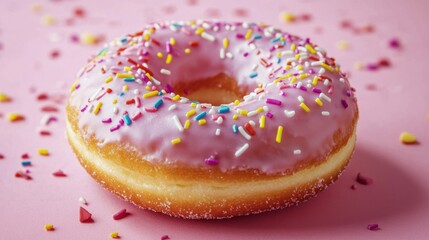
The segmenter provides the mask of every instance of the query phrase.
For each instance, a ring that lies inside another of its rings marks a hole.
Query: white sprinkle
[[[172,111],[172,110],[176,109],[177,105],[176,104],[172,104],[172,105],[168,107],[168,111]]]
[[[327,111],[323,111],[320,113],[324,116],[329,116],[330,114],[331,113]]]
[[[325,73],[325,68],[320,68],[318,73],[320,74],[320,75]]]
[[[252,120],[250,120],[249,123],[250,125],[255,126],[255,122]]]
[[[329,80],[327,79],[325,79],[323,84],[326,86],[329,85]]]
[[[88,204],[85,198],[84,197],[80,197],[79,200],[79,202],[85,205],[87,205]]]
[[[331,98],[327,96],[327,95],[322,92],[322,93],[319,94],[319,98],[322,98],[329,102],[331,102]]]
[[[339,80],[342,84],[343,83],[345,82],[344,78],[340,78]]]
[[[218,117],[216,121],[217,124],[222,124],[223,122],[223,118],[222,117]]]
[[[159,81],[152,76],[152,77],[151,81],[154,82],[155,85],[160,85],[161,84],[160,81]]]
[[[251,138],[251,136],[246,132],[242,126],[241,125],[238,129],[242,136],[248,140],[252,139]]]
[[[96,98],[100,92],[101,92],[103,88],[99,88],[91,97],[89,100],[89,102],[93,101],[95,98],[96,100]]]
[[[296,149],[295,151],[294,149],[294,154],[296,155],[300,155],[301,154],[301,150],[300,149]]]
[[[117,107],[114,107],[113,110],[113,112],[115,115],[118,114],[119,110]]]
[[[220,135],[221,129],[217,128],[215,132],[215,135],[218,136]]]
[[[307,52],[308,51],[305,47],[299,46],[301,47],[297,47],[300,52]]]
[[[302,96],[298,96],[297,98],[299,102],[304,102],[304,98]]]
[[[302,85],[302,81],[299,81],[296,86],[296,88],[300,88]]]
[[[292,111],[285,110],[284,112],[287,117],[290,118],[294,117],[295,113],[295,111],[291,110]]]
[[[208,113],[211,115],[215,114],[215,110],[214,107],[211,107],[211,108]]]
[[[270,111],[269,110],[269,107],[267,106],[263,106],[263,110],[266,112]]]
[[[235,152],[235,157],[239,157],[240,156],[249,148],[249,144],[247,143],[245,144],[241,147]]]
[[[233,58],[233,54],[231,52],[227,52],[226,55],[227,58],[232,59]]]
[[[183,126],[179,119],[177,115],[174,115],[172,118],[176,126],[180,132],[183,132],[184,130]]]
[[[220,59],[225,59],[225,50],[226,49],[222,48],[221,47],[219,55]]]
[[[133,92],[135,95],[139,95],[140,93],[138,89],[134,89]]]
[[[249,114],[246,116],[250,117],[255,115],[259,112],[255,111],[251,111],[247,113]]]
[[[149,41],[146,41],[144,44],[145,47],[147,48],[151,47],[149,46],[151,45]]]
[[[50,117],[50,115],[46,114],[41,118],[40,123],[41,125],[46,126],[48,124]],[[91,110],[90,112],[92,112]]]
[[[207,33],[208,32],[203,32],[201,35],[201,37],[207,40],[212,42],[215,41],[215,37],[214,36]]]
[[[166,75],[171,75],[171,71],[166,69],[162,69],[161,68],[160,73]]]
[[[94,108],[94,105],[90,105],[89,107],[89,111],[88,112],[92,113]]]

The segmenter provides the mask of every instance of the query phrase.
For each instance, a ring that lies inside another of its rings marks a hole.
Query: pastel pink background
[[[6,157],[0,161],[0,239],[109,239],[110,232],[118,231],[123,239],[157,239],[166,234],[172,239],[414,239],[427,239],[429,219],[429,148],[429,84],[427,72],[429,1],[351,1],[317,0],[289,1],[197,1],[193,6],[186,0],[162,1],[122,1],[108,0],[100,1],[66,0],[46,1],[0,0],[0,90],[13,98],[11,103],[0,103],[0,153]],[[216,221],[194,221],[177,219],[140,209],[118,199],[95,183],[79,164],[68,145],[64,135],[64,103],[54,103],[52,99],[67,95],[76,73],[90,55],[98,51],[101,47],[72,43],[69,36],[86,32],[104,35],[107,40],[137,30],[146,22],[168,19],[198,19],[212,17],[227,20],[249,20],[271,24],[301,36],[310,37],[341,62],[344,70],[350,71],[352,84],[357,90],[360,112],[357,149],[350,164],[338,182],[317,197],[297,207],[252,216]],[[62,110],[52,114],[60,120],[45,127],[52,132],[51,136],[40,136],[36,130],[43,115],[39,108],[53,104]],[[393,66],[378,71],[356,70],[353,66],[357,60],[366,63],[375,62],[384,57],[388,58]],[[94,223],[83,224],[78,221],[79,196],[85,197],[90,202],[86,208],[93,214]],[[279,20],[279,15],[283,10],[298,14],[308,13],[313,18],[309,21],[287,24]],[[20,155],[28,153],[33,166],[29,168],[33,181],[13,177],[16,171],[22,169]],[[358,34],[340,27],[342,20],[349,20],[356,26],[374,25],[374,32]],[[419,145],[402,145],[398,138],[402,130],[417,134]],[[367,186],[358,185],[356,190],[350,190],[358,171],[374,179],[374,184]],[[18,112],[25,115],[25,121],[10,123],[6,117],[8,112]],[[40,20],[45,13],[54,16],[58,23],[53,26],[44,26]],[[114,222],[112,214],[125,207],[132,215]],[[403,49],[389,49],[388,42],[393,36],[400,39]],[[350,43],[350,49],[341,52],[335,45],[340,39]],[[73,10],[81,6],[87,13],[84,19],[73,17]],[[55,179],[51,173],[60,168],[69,176]],[[37,154],[37,148],[48,148],[51,155],[45,158]],[[379,223],[381,230],[373,232],[366,229],[368,223]],[[36,96],[41,93],[50,94],[51,100],[37,101]],[[55,224],[54,232],[46,232],[43,227],[47,223]],[[40,13],[33,12],[32,7],[37,2],[43,7]],[[49,56],[54,49],[61,53],[55,60]],[[64,23],[71,18],[75,20],[73,26]],[[368,84],[375,84],[375,90],[368,90]],[[59,36],[59,42],[51,41],[54,35]]]

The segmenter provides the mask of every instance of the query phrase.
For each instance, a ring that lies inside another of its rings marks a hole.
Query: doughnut
[[[121,198],[145,209],[187,219],[217,219],[258,213],[296,205],[314,196],[336,180],[348,163],[355,147],[358,110],[355,92],[336,60],[328,56],[325,50],[310,41],[264,24],[197,20],[199,21],[167,21],[148,24],[139,31],[114,40],[106,44],[77,74],[66,108],[66,132],[68,140],[81,164],[91,176],[105,188]]]

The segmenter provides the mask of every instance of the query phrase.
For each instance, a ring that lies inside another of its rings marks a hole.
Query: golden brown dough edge
[[[123,199],[131,202],[137,206],[177,217],[196,219],[226,218],[273,210],[297,204],[315,195],[335,181],[348,163],[353,151],[355,143],[355,131],[358,113],[355,117],[346,134],[335,133],[333,137],[337,145],[324,162],[319,159],[307,160],[297,164],[293,172],[269,175],[255,170],[222,172],[214,168],[188,168],[181,166],[158,165],[142,160],[145,156],[128,146],[110,143],[101,146],[97,146],[97,140],[92,136],[86,139],[82,138],[82,131],[86,130],[78,127],[77,110],[67,105],[67,137],[81,164],[92,177],[104,187]]]

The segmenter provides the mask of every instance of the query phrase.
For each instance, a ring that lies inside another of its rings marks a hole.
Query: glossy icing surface
[[[219,167],[223,172],[232,169],[258,169],[268,173],[286,172],[303,159],[318,159],[329,154],[334,144],[333,135],[338,131],[343,134],[350,125],[357,110],[356,101],[347,79],[333,59],[328,57],[325,52],[307,39],[302,39],[268,26],[246,23],[231,23],[207,21],[191,22],[163,22],[145,26],[141,31],[115,40],[108,44],[79,72],[77,81],[72,88],[70,104],[79,110],[79,127],[87,129],[86,136],[94,134],[101,144],[108,142],[122,142],[144,153],[146,160],[168,164],[183,164],[195,167]],[[222,72],[234,78],[239,86],[251,89],[250,93],[237,101],[216,106],[206,103],[199,103],[175,94],[173,86],[192,83],[203,84],[201,79],[212,77]]]

